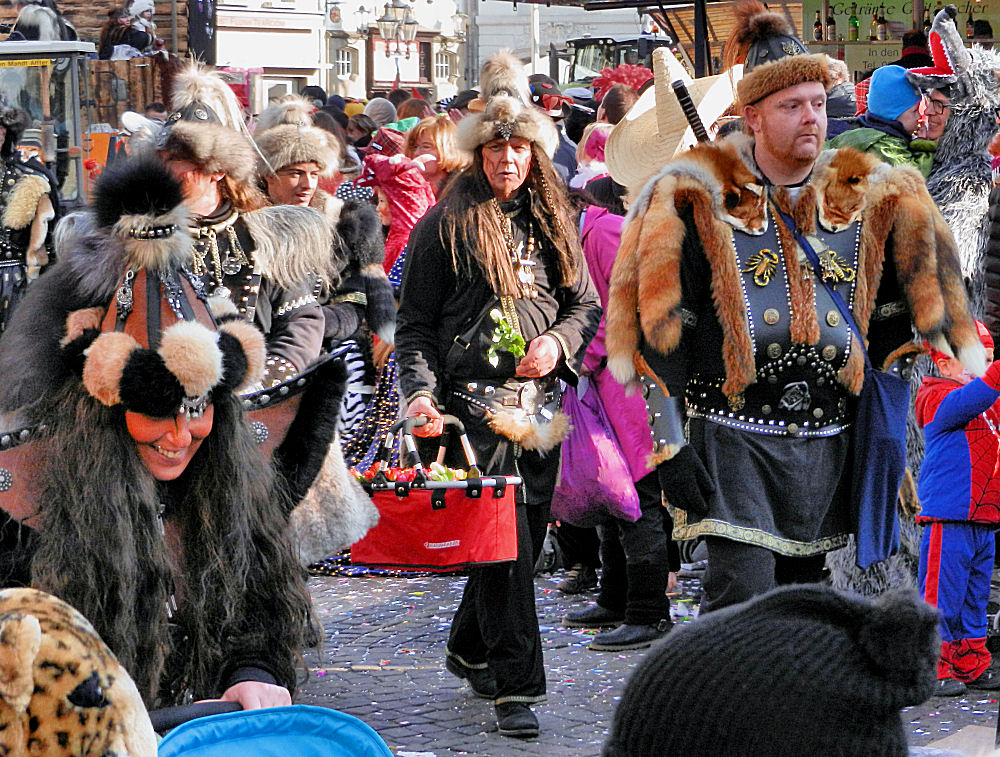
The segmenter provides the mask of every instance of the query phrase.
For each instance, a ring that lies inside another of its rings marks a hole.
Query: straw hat
[[[694,144],[696,140],[670,83],[687,75],[671,70],[671,61],[676,62],[668,48],[662,47],[653,52],[654,85],[645,92],[611,133],[608,139],[605,152],[607,166],[613,179],[633,191],[637,191],[678,153]],[[733,87],[742,74],[742,67],[738,66],[725,74],[685,81],[704,124],[708,129],[735,101]]]

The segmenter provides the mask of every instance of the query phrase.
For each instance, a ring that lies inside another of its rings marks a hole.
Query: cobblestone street
[[[554,589],[561,575],[536,578],[537,599],[548,681],[548,700],[535,708],[542,729],[539,738],[525,741],[502,737],[496,732],[492,703],[474,697],[465,684],[444,670],[444,652],[450,619],[458,604],[464,580],[462,576],[400,577],[372,576],[318,576],[311,579],[310,588],[325,634],[323,648],[306,654],[310,677],[300,690],[299,703],[330,707],[356,716],[376,729],[397,756],[443,757],[454,753],[508,757],[539,754],[548,757],[592,757],[599,756],[623,682],[646,650],[621,653],[594,652],[586,648],[594,632],[566,629],[559,624],[563,614],[595,599],[593,593],[568,598]],[[995,727],[997,704],[992,692],[971,692],[969,697],[933,700],[903,713],[913,746],[927,746],[969,725]]]

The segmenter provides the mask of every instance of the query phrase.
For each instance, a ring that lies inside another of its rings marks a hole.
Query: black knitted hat
[[[627,682],[604,753],[605,757],[646,757],[653,755],[696,757],[783,757],[794,754],[834,757],[906,757],[907,739],[899,714],[901,708],[925,701],[933,692],[938,646],[936,611],[911,592],[893,591],[873,601],[817,585],[784,587],[742,604],[712,613],[671,633],[644,658]]]

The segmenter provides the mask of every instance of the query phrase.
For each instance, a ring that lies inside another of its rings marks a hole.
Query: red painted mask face
[[[136,443],[138,453],[143,463],[157,481],[171,481],[182,475],[203,441],[213,429],[214,407],[209,405],[200,417],[192,418],[187,413],[164,418],[158,418],[138,413],[126,411],[125,418],[127,429]]]

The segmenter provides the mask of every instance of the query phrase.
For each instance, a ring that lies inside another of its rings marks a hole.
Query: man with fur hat
[[[526,73],[518,61],[505,52],[487,61],[481,75],[482,99],[458,125],[459,147],[473,154],[473,163],[457,177],[442,201],[428,212],[412,232],[404,272],[396,338],[400,391],[408,404],[406,416],[428,419],[418,431],[427,436],[442,433],[442,411],[457,416],[465,426],[483,473],[521,475],[516,499],[518,554],[515,563],[486,565],[472,569],[449,636],[446,666],[454,675],[468,680],[474,694],[494,701],[500,734],[527,738],[538,734],[538,722],[529,705],[545,698],[545,678],[534,598],[533,567],[545,534],[558,459],[557,448],[567,430],[565,417],[558,410],[558,377],[574,381],[585,349],[597,329],[601,308],[581,253],[570,211],[551,160],[559,139],[552,121],[531,105]]]
[[[857,397],[866,378],[863,339],[875,368],[912,339],[911,325],[978,374],[985,369],[982,347],[967,311],[954,245],[917,172],[907,167],[894,168],[851,148],[825,152],[827,65],[822,56],[793,54],[753,65],[738,84],[739,108],[748,132],[696,147],[667,165],[638,192],[630,210],[612,278],[606,337],[610,371],[622,382],[634,381],[640,368],[657,442],[653,453],[667,502],[677,508],[675,538],[705,537],[709,556],[702,610],[713,611],[765,592],[779,584],[819,580],[826,552],[844,545],[862,519],[853,512],[851,449]],[[690,440],[666,433],[659,423],[671,415],[663,392],[685,401]],[[859,537],[859,553],[881,559],[874,540]],[[871,515],[890,534],[895,511]]]
[[[379,219],[370,202],[341,201],[318,188],[319,176],[335,173],[339,166],[336,148],[329,133],[312,125],[310,103],[296,96],[272,107],[261,114],[255,139],[259,153],[258,172],[263,190],[274,205],[295,205],[313,208],[323,214],[337,232],[331,255],[340,282],[335,289],[323,285],[319,294],[325,320],[324,346],[328,349],[356,334],[365,318],[373,332],[386,342],[392,344],[395,321],[395,303],[391,286],[382,268],[383,242]]]
[[[230,298],[243,316],[257,324],[267,337],[268,355],[264,386],[279,383],[306,369],[320,354],[325,323],[314,292],[317,276],[329,280],[334,274],[330,225],[313,209],[283,205],[270,207],[254,183],[257,154],[243,122],[242,111],[231,89],[213,72],[194,63],[175,77],[172,113],[156,146],[171,173],[183,183],[186,204],[194,217],[195,254],[185,269],[207,294]]]

